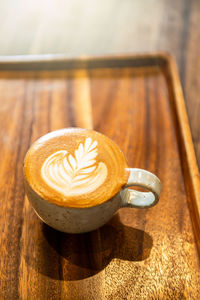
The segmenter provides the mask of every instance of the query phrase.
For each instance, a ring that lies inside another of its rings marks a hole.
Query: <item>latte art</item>
[[[117,145],[107,137],[95,131],[89,129],[73,128],[66,128],[51,132],[43,136],[33,143],[26,155],[24,162],[24,169],[25,183],[28,189],[38,197],[59,206],[75,208],[81,208],[97,206],[115,196],[127,182],[129,176],[129,172],[126,168],[128,167],[125,157]]]
[[[77,149],[75,150],[73,155],[66,150],[59,150],[52,154],[45,160],[43,165],[41,169],[41,174],[44,181],[53,189],[59,192],[65,196],[71,196],[80,195],[84,193],[88,193],[93,191],[103,184],[107,176],[108,171],[105,163],[101,162],[97,163],[96,158],[98,154],[97,141],[94,141],[89,137],[85,139],[84,144],[80,143]]]

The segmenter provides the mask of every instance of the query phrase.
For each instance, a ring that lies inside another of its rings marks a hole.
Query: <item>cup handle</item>
[[[161,183],[158,177],[150,172],[147,171],[142,169],[132,168],[127,168],[127,169],[130,173],[127,184],[126,184],[120,192],[120,194],[122,201],[122,207],[146,208],[149,207],[156,205],[159,199],[161,190]],[[150,191],[148,192],[141,192],[126,188],[130,186],[136,186],[144,188],[148,190]]]

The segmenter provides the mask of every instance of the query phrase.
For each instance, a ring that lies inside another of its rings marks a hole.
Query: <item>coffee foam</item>
[[[65,196],[81,195],[82,194],[91,192],[98,188],[105,180],[107,176],[107,168],[104,162],[100,162],[98,165],[96,162],[96,157],[98,153],[97,146],[97,141],[93,142],[91,138],[87,137],[85,140],[84,144],[80,143],[77,150],[75,150],[74,155],[69,154],[67,150],[61,150],[57,151],[48,157],[45,161],[41,169],[42,177],[44,180],[51,188],[56,190]]]
[[[97,205],[102,203],[114,196],[127,181],[128,177],[127,166],[126,161],[122,152],[115,143],[103,135],[94,131],[85,129],[70,128],[60,130],[47,134],[34,143],[28,152],[25,159],[24,168],[25,178],[33,190],[40,196],[46,200],[62,206],[77,207],[88,207]]]

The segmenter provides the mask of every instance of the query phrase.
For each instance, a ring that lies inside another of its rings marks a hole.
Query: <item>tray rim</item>
[[[120,61],[144,59],[146,58],[148,59],[158,60],[158,59],[166,61],[173,59],[172,55],[170,53],[162,51],[157,51],[155,52],[140,53],[136,53],[122,54],[124,53],[105,55],[96,55],[89,56],[85,55],[79,56],[71,56],[64,54],[37,54],[31,55],[33,54],[21,55],[14,55],[8,56],[0,55],[0,66],[1,68],[4,64],[7,68],[10,64],[11,68],[15,65],[20,65],[24,64],[24,65],[32,63],[46,63],[54,61],[55,63],[62,62],[70,62],[74,61],[78,62],[93,61],[95,62],[100,61],[106,62],[105,61],[115,60]]]
[[[42,71],[44,67],[46,71],[47,70],[58,70],[67,68],[68,69],[74,69],[106,67],[109,68],[118,67],[116,68],[128,66],[126,67],[135,66],[133,67],[147,66],[152,66],[159,65],[163,66],[169,63],[173,58],[169,53],[160,51],[160,52],[129,54],[100,55],[96,56],[82,56],[76,57],[68,56],[64,54],[50,54],[28,55],[4,56],[0,56],[0,71],[29,71],[40,70]]]
[[[14,71],[43,70],[66,69],[64,68],[72,69],[106,67],[116,67],[116,62],[118,67],[132,66],[139,67],[143,62],[143,66],[153,66],[158,65],[162,67],[167,68],[169,84],[171,85],[176,116],[180,138],[177,137],[179,149],[184,176],[184,183],[187,197],[187,201],[191,198],[189,202],[189,208],[198,251],[200,255],[200,238],[199,234],[200,230],[200,175],[193,143],[186,107],[177,67],[175,60],[171,54],[161,51],[162,52],[145,53],[106,55],[71,57],[64,54],[19,55],[13,56],[0,56],[0,71]],[[132,61],[133,65],[130,65]]]

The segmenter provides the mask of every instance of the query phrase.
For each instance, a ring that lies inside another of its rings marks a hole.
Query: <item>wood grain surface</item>
[[[0,299],[153,299],[200,299],[199,285],[200,281],[199,260],[188,205],[192,208],[194,188],[190,171],[187,156],[182,150],[184,137],[180,136],[179,119],[174,101],[176,90],[171,81],[177,84],[177,80],[163,64],[159,57],[155,59],[146,57],[136,60],[131,65],[131,59],[123,67],[121,63],[114,65],[100,59],[95,69],[95,60],[88,65],[81,61],[86,68],[78,69],[75,60],[72,64],[75,70],[66,70],[64,64],[59,64],[58,71],[54,63],[51,71],[48,64],[36,64],[35,70],[12,71],[11,65],[7,63],[4,70],[0,71],[0,147],[1,151],[0,170],[0,201],[1,205],[0,224],[1,237],[0,242],[1,259],[0,264]],[[110,222],[98,230],[86,234],[74,235],[62,233],[52,229],[41,222],[32,209],[24,193],[22,167],[25,153],[32,142],[47,132],[69,126],[92,127],[113,139],[123,150],[130,166],[146,169],[158,175],[163,183],[163,189],[159,205],[150,209],[137,209],[123,208],[112,218]],[[50,69],[46,72],[45,65]],[[198,224],[192,219],[193,225]]]

